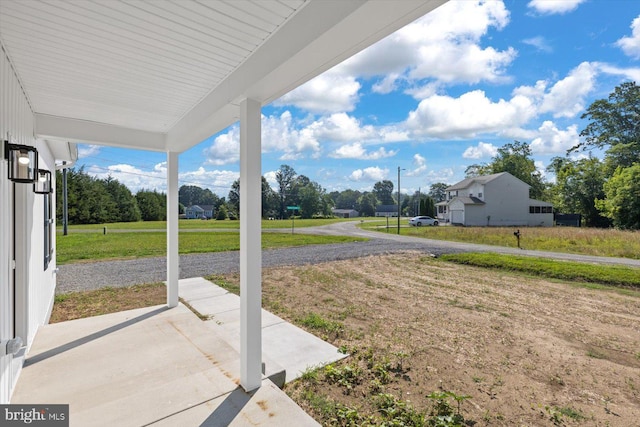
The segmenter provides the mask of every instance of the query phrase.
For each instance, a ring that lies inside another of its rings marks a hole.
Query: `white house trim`
[[[174,307],[178,305],[178,298],[179,290],[178,286],[179,274],[179,238],[178,223],[179,219],[178,204],[178,196],[179,192],[178,185],[178,153],[174,152],[168,152],[167,155],[167,307]]]
[[[262,200],[261,167],[261,104],[257,101],[249,99],[241,101],[240,137],[240,291],[241,305],[240,309],[241,323],[241,384],[247,392],[260,387],[262,370],[261,307],[261,279],[262,259],[261,236],[261,204]]]

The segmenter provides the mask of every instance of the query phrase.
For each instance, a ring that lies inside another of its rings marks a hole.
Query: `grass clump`
[[[586,263],[563,261],[549,259],[520,256],[505,255],[493,253],[462,253],[460,254],[449,254],[441,256],[440,259],[449,262],[486,268],[514,271],[544,277],[576,282],[599,283],[599,284],[640,288],[640,269],[626,266],[600,265]]]
[[[326,319],[321,316],[313,312],[300,319],[299,323],[307,328],[317,330],[329,334],[336,336],[340,335],[344,330],[344,325],[340,322]]]

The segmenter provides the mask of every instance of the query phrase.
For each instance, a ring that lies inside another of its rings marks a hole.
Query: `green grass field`
[[[58,232],[56,241],[57,259],[58,264],[111,259],[124,259],[141,257],[162,256],[166,255],[166,233],[152,231],[146,232],[82,233],[71,233],[65,236]],[[230,232],[220,231],[218,232],[187,232],[179,233],[179,254],[218,252],[239,250],[239,232]],[[316,244],[324,244],[363,241],[367,239],[342,236],[327,236],[268,232],[262,234],[262,248],[271,248],[290,247]]]
[[[68,228],[69,233],[76,231],[93,231],[102,233],[105,226],[108,230],[166,230],[167,225],[166,221],[140,221],[138,222],[112,223],[104,224],[93,224],[71,225]],[[179,229],[185,230],[190,229],[240,229],[240,220],[199,220],[195,219],[189,220],[184,219],[179,221]],[[294,221],[294,228],[300,228],[325,225],[343,221],[357,221],[361,218],[349,219],[334,218],[324,219],[302,219],[296,218]],[[292,220],[262,220],[262,228],[266,229],[285,228],[283,229],[291,228],[292,224]],[[57,230],[62,232],[62,226],[58,223]]]
[[[600,265],[520,256],[504,255],[493,253],[465,253],[442,255],[439,259],[444,261],[498,270],[504,270],[548,278],[558,279],[563,281],[640,288],[640,275],[637,268],[622,266]]]

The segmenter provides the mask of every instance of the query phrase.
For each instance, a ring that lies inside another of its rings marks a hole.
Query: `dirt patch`
[[[390,394],[428,415],[434,401],[426,396],[435,391],[448,391],[472,397],[461,404],[461,414],[476,425],[527,426],[566,425],[623,426],[638,425],[640,418],[640,293],[586,288],[559,282],[450,264],[414,253],[400,255],[380,256],[301,267],[264,269],[263,278],[263,301],[266,308],[345,349],[352,355],[335,366],[337,371],[320,370],[287,387],[288,393],[322,424],[349,425],[344,407],[356,410],[359,420],[380,421],[382,411],[378,401],[381,393]],[[224,277],[231,282],[237,281],[237,275]],[[336,408],[342,408],[341,417],[336,417]]]
[[[56,295],[49,323],[56,323],[75,319],[88,317],[162,304],[166,302],[166,286],[162,282],[152,284],[136,285],[128,287],[106,288],[89,291],[82,291]]]

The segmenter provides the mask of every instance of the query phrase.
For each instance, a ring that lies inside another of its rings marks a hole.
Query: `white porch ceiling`
[[[447,0],[234,0],[0,0],[0,41],[21,83],[36,117],[36,132],[40,137],[75,142],[87,142],[160,151],[184,151],[238,120],[238,102],[249,96],[265,104],[277,98],[440,5]]]

